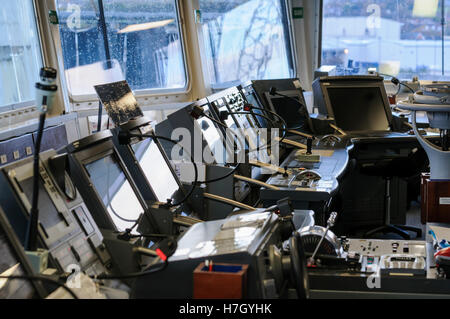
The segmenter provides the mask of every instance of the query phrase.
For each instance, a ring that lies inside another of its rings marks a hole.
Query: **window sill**
[[[0,141],[8,139],[14,137],[19,136],[36,131],[38,128],[38,112],[35,110],[33,118],[25,121],[13,123],[6,125],[0,124]],[[53,126],[69,122],[77,119],[77,115],[78,114],[74,113],[69,114],[51,117],[46,119],[45,127]]]

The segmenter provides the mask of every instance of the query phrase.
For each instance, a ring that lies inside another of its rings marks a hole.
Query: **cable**
[[[286,137],[287,133],[288,129],[289,130],[286,122],[280,115],[275,112],[269,110],[263,109],[265,108],[256,107],[250,104],[247,105],[252,109],[255,109],[264,111],[277,117],[280,119],[284,128],[280,128],[282,129],[284,134],[283,135],[280,141],[281,142]],[[259,114],[257,113],[251,113],[257,115]]]
[[[141,237],[152,238],[165,238],[170,237],[169,235],[161,234],[130,234],[130,238],[137,238]]]
[[[57,72],[54,68],[44,67],[39,70],[40,82],[35,82],[36,96],[36,104],[40,112],[36,143],[34,152],[33,173],[33,187],[32,202],[25,240],[25,250],[37,251],[38,235],[39,211],[38,205],[39,191],[39,156],[44,128],[45,124],[46,114],[51,108],[53,98],[57,90],[57,86],[55,83],[57,75]]]
[[[164,261],[163,266],[155,267],[159,264],[154,264],[150,266],[145,270],[140,272],[136,272],[122,275],[110,275],[108,274],[91,276],[91,278],[98,280],[121,279],[127,279],[140,277],[155,273],[162,271],[167,268],[168,264],[168,258],[174,254],[176,250],[178,245],[176,240],[170,239],[170,236],[164,244],[164,240],[156,250],[156,252],[160,259]],[[167,249],[167,253],[163,252],[161,248],[164,245]]]
[[[25,250],[33,251],[37,251],[38,224],[39,220],[39,210],[38,206],[39,192],[39,156],[45,121],[46,113],[42,112],[39,118],[39,124],[37,134],[37,138],[35,148],[33,166],[33,182],[32,205],[30,211],[30,215],[28,224],[27,228],[26,239],[25,241],[26,245]]]
[[[47,277],[35,275],[35,276],[22,275],[2,276],[0,274],[0,279],[16,279],[20,280],[37,281],[46,281],[54,284],[62,288],[70,294],[73,298],[74,299],[79,299],[75,293],[69,288],[64,284],[54,279]]]
[[[107,275],[109,274],[91,276],[92,279],[99,280],[108,280],[117,279],[119,280],[124,279],[128,279],[140,277],[148,275],[162,271],[166,269],[168,265],[168,260],[164,261],[163,265],[157,268],[151,268],[145,271],[140,272],[136,272],[122,275]]]
[[[409,89],[412,93],[415,93],[415,90],[414,90],[409,86],[407,84],[403,83],[396,77],[388,74],[376,72],[380,75],[384,76],[391,77],[391,82],[399,87],[398,91],[397,91],[396,95],[398,94],[400,90],[400,86],[402,85]]]
[[[266,116],[261,114],[248,112],[227,112],[227,111],[223,113],[225,113],[229,115],[235,114],[254,115],[262,117],[266,119],[270,122],[272,123],[272,128],[273,128],[277,127],[275,126],[273,120]],[[271,139],[270,137],[265,145],[262,146],[257,149],[248,150],[249,153],[260,150],[266,149],[268,148],[270,143],[271,143]],[[287,130],[283,130],[284,134],[282,138],[280,139],[279,143],[282,142],[286,135]]]
[[[307,109],[307,106],[299,100],[296,99],[287,95],[282,94],[277,92],[277,90],[275,87],[271,87],[269,90],[269,94],[273,96],[276,95],[278,95],[291,100],[294,101],[301,106],[301,111],[307,115],[303,114],[301,115],[305,117],[306,119],[309,115],[309,113]],[[304,128],[306,124],[306,120],[302,125],[298,127],[288,128],[286,129],[291,130],[299,130],[304,129]],[[310,130],[313,131],[312,127],[310,127]]]
[[[209,116],[204,113],[202,115],[215,123],[225,128],[228,128],[228,126],[217,120]]]
[[[109,187],[110,183],[110,165],[107,165],[107,169],[106,184],[107,188],[106,192],[108,203],[108,205],[111,209],[111,211],[116,217],[125,222],[132,223],[136,223],[135,226],[139,220],[139,218],[135,220],[128,219],[121,216],[116,212],[112,205],[112,201],[110,197],[110,191]],[[132,229],[135,227],[133,226],[131,229]]]

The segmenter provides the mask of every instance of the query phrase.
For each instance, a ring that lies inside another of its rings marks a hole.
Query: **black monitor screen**
[[[11,242],[11,237],[9,239],[1,224],[0,227],[0,275],[5,276],[22,275],[26,275],[21,263],[20,259]],[[34,286],[29,281],[25,280],[11,279],[12,280],[0,279],[0,299],[6,299],[10,298],[15,299],[28,299],[36,296]]]
[[[161,202],[165,202],[172,197],[179,188],[179,185],[162,153],[161,152],[157,144],[151,139],[147,139],[131,145],[135,155],[135,156],[139,163],[158,200]]]
[[[327,90],[335,120],[337,126],[345,131],[382,131],[389,130],[389,124],[385,108],[381,90],[377,87],[347,87],[343,88],[328,88]]]
[[[133,189],[116,159],[114,156],[110,155],[105,157],[85,165],[85,166],[96,189],[108,211],[117,229],[122,231],[133,226],[140,215],[144,210]]]
[[[301,108],[299,95],[295,94],[296,95],[287,95],[291,97],[291,98],[280,96],[270,96],[270,101],[276,113],[282,117],[285,121],[288,128],[296,128],[301,129],[303,128],[308,129],[306,118],[301,113]],[[294,101],[298,100],[299,102]]]

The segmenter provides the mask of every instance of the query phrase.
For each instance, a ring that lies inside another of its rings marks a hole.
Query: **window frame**
[[[145,89],[133,90],[133,94],[138,98],[148,98],[160,96],[181,95],[185,95],[189,93],[191,89],[191,79],[186,49],[185,35],[183,25],[183,18],[181,12],[179,0],[174,0],[177,20],[176,24],[179,31],[183,61],[185,73],[185,85],[181,88],[167,88]],[[77,111],[81,105],[88,107],[82,107],[82,109],[98,109],[98,105],[93,103],[99,101],[99,100],[96,94],[71,95],[69,89],[67,91],[67,95],[72,106],[72,111]],[[58,59],[63,59],[62,43],[60,40],[57,49]],[[68,81],[64,73],[63,81],[66,83],[67,90],[68,88]],[[64,62],[63,60],[59,62],[65,72]],[[60,31],[58,26],[57,33],[60,38]],[[57,0],[53,0],[55,3],[55,8],[57,8]]]

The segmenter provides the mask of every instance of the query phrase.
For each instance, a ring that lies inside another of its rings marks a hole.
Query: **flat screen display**
[[[111,218],[119,231],[123,231],[127,228],[131,228],[144,210],[133,189],[116,159],[113,155],[109,155],[100,159],[85,165],[85,166],[96,189],[108,211]]]
[[[327,88],[328,95],[336,124],[337,126],[345,131],[385,131],[389,130],[389,124],[384,104],[382,93],[378,87],[347,87],[343,88]]]
[[[158,146],[152,139],[146,139],[132,145],[135,156],[139,163],[148,181],[156,196],[158,201],[165,202],[173,196],[179,189],[179,185]]]

